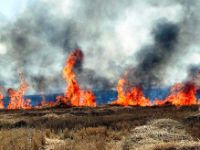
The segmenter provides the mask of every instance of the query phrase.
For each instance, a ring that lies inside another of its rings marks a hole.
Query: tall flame
[[[68,85],[65,91],[64,96],[64,97],[61,96],[57,97],[58,100],[63,102],[67,104],[68,103],[69,103],[73,106],[89,106],[94,107],[96,106],[95,97],[92,91],[90,91],[82,90],[79,85],[76,79],[76,75],[74,71],[73,70],[76,64],[83,59],[83,54],[81,50],[80,49],[76,49],[70,53],[66,62],[66,64],[63,70],[63,77],[66,81]]]
[[[25,80],[24,76],[21,72],[19,75],[20,81],[20,85],[18,89],[16,90],[15,90],[11,88],[8,89],[8,94],[10,98],[10,101],[8,105],[8,109],[30,109],[31,107],[30,103],[31,101],[30,99],[24,100],[24,98],[23,97],[28,88],[28,84]]]
[[[117,100],[113,101],[112,104],[116,104],[126,106],[130,105],[133,106],[151,106],[150,98],[149,100],[147,97],[146,99],[144,95],[141,87],[135,87],[130,90],[124,90],[124,86],[126,82],[124,79],[120,79],[118,82],[117,90],[118,92],[118,96]]]
[[[163,105],[167,103],[169,103],[177,106],[192,105],[197,104],[197,101],[196,96],[197,90],[195,84],[191,83],[181,84],[183,83],[179,83],[172,86],[169,96],[168,96],[163,100],[155,100],[155,104],[158,105]]]

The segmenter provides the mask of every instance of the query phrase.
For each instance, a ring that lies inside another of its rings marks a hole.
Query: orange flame
[[[21,72],[19,75],[20,79],[20,85],[18,90],[15,90],[11,88],[8,89],[8,94],[10,98],[10,101],[8,105],[8,109],[31,109],[31,105],[30,104],[31,100],[29,99],[25,101],[23,97],[28,88],[28,85],[24,78],[24,76]]]
[[[168,96],[163,100],[155,100],[155,104],[158,105],[163,105],[167,103],[171,103],[170,104],[178,106],[191,105],[197,104],[196,94],[197,90],[195,85],[193,83],[189,83],[185,84],[177,83],[179,84],[175,84],[171,89],[169,96]]]
[[[54,102],[47,102],[44,95],[42,97],[41,105],[42,109],[44,107],[51,107],[55,106],[56,103]]]
[[[200,105],[200,98],[197,102],[198,105]]]
[[[83,106],[87,106],[96,107],[95,97],[93,93],[94,92],[88,91],[83,91],[82,93],[83,101],[81,101],[80,105]]]
[[[31,99],[26,99],[24,102],[22,109],[27,109],[25,110],[32,109],[31,103]]]
[[[42,97],[41,106],[44,107],[46,103],[45,96],[43,94]]]
[[[124,86],[126,82],[124,79],[120,79],[118,82],[117,90],[118,92],[118,96],[117,100],[113,101],[112,104],[122,105],[125,106],[130,106],[128,105],[135,106],[151,106],[150,98],[149,100],[147,97],[146,99],[144,95],[141,87],[135,87],[131,90],[124,91]]]
[[[4,109],[4,105],[3,100],[4,97],[1,91],[2,89],[0,91],[0,109]]]
[[[64,96],[64,97],[61,96],[57,97],[57,101],[59,101],[63,102],[67,104],[69,103],[73,106],[88,106],[95,107],[96,105],[94,94],[93,95],[92,91],[86,91],[81,89],[76,79],[76,75],[73,70],[75,66],[78,62],[82,61],[83,57],[83,54],[81,50],[80,49],[76,49],[70,53],[66,62],[66,64],[63,70],[63,77],[66,81],[68,85],[65,91]]]

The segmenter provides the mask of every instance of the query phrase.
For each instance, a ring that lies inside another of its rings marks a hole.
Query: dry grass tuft
[[[153,150],[200,150],[200,143],[198,142],[186,141],[188,142],[179,142],[163,143],[159,144],[150,148]]]
[[[136,128],[132,130],[131,134],[124,144],[124,147],[127,149],[135,149],[137,148],[139,150],[154,150],[153,146],[154,147],[158,147],[160,144],[165,146],[170,144],[176,142],[177,145],[181,145],[181,143],[191,143],[193,142],[193,138],[187,133],[182,124],[177,121],[170,119],[157,119],[159,120],[154,120],[147,123],[147,125],[136,127]]]
[[[3,150],[35,150],[42,149],[42,148],[45,143],[45,138],[42,131],[33,129],[22,129],[22,128],[20,129],[2,130],[0,132],[0,149]]]
[[[128,134],[122,131],[114,131],[111,129],[107,129],[106,127],[100,126],[98,127],[90,127],[74,130],[65,129],[63,132],[63,136],[61,136],[65,142],[64,144],[60,144],[57,148],[59,150],[69,149],[78,150],[84,149],[89,150],[101,150],[114,149],[112,148],[117,149],[117,147],[121,147],[120,143],[122,143],[123,136]]]

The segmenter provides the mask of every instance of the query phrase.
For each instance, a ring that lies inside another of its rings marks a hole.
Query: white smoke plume
[[[18,83],[18,72],[23,71],[29,83],[30,87],[29,93],[45,92],[46,93],[63,91],[65,84],[61,76],[61,72],[64,65],[67,54],[74,48],[78,47],[82,49],[85,56],[83,66],[83,70],[80,74],[79,78],[81,85],[87,88],[99,89],[112,88],[122,74],[126,71],[127,67],[135,68],[139,65],[138,54],[144,47],[155,44],[154,35],[151,33],[159,22],[166,21],[176,25],[179,29],[179,33],[174,52],[170,57],[170,61],[159,70],[160,84],[166,86],[183,80],[187,77],[188,69],[192,65],[198,65],[200,62],[200,51],[199,47],[200,39],[199,14],[200,2],[192,0],[190,2],[186,0],[180,0],[176,1],[170,0],[165,0],[161,1],[157,0],[144,1],[138,0],[75,0],[33,0],[25,4],[16,18],[12,20],[4,21],[0,26],[0,85],[7,87],[17,87]]]

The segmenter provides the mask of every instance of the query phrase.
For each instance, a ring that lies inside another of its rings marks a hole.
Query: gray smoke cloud
[[[137,60],[139,63],[136,68],[130,69],[129,68],[127,76],[130,86],[137,85],[142,85],[146,87],[150,87],[159,85],[162,81],[162,70],[166,68],[164,67],[167,66],[168,62],[171,62],[171,58],[173,54],[177,51],[176,46],[178,38],[179,32],[179,26],[175,24],[161,20],[159,20],[159,21],[156,26],[157,27],[154,27],[152,32],[154,39],[154,44],[145,46],[138,52],[137,56]]]
[[[137,73],[134,77],[130,74],[130,79],[133,84],[159,84],[164,86],[185,80],[188,74],[188,68],[192,65],[198,65],[200,62],[200,55],[199,44],[200,39],[199,14],[200,2],[183,0],[176,1],[168,0],[161,1],[155,0],[146,1],[136,0],[112,0],[108,1],[102,0],[79,0],[75,1],[71,0],[36,0],[27,4],[24,10],[13,20],[4,21],[0,26],[0,85],[7,87],[17,87],[18,83],[18,72],[23,71],[30,85],[29,93],[45,92],[46,93],[63,91],[65,84],[61,76],[61,73],[68,53],[73,49],[78,47],[82,49],[85,56],[82,68],[78,75],[78,79],[82,87],[86,88],[101,89],[112,88],[123,73],[131,66]]]

